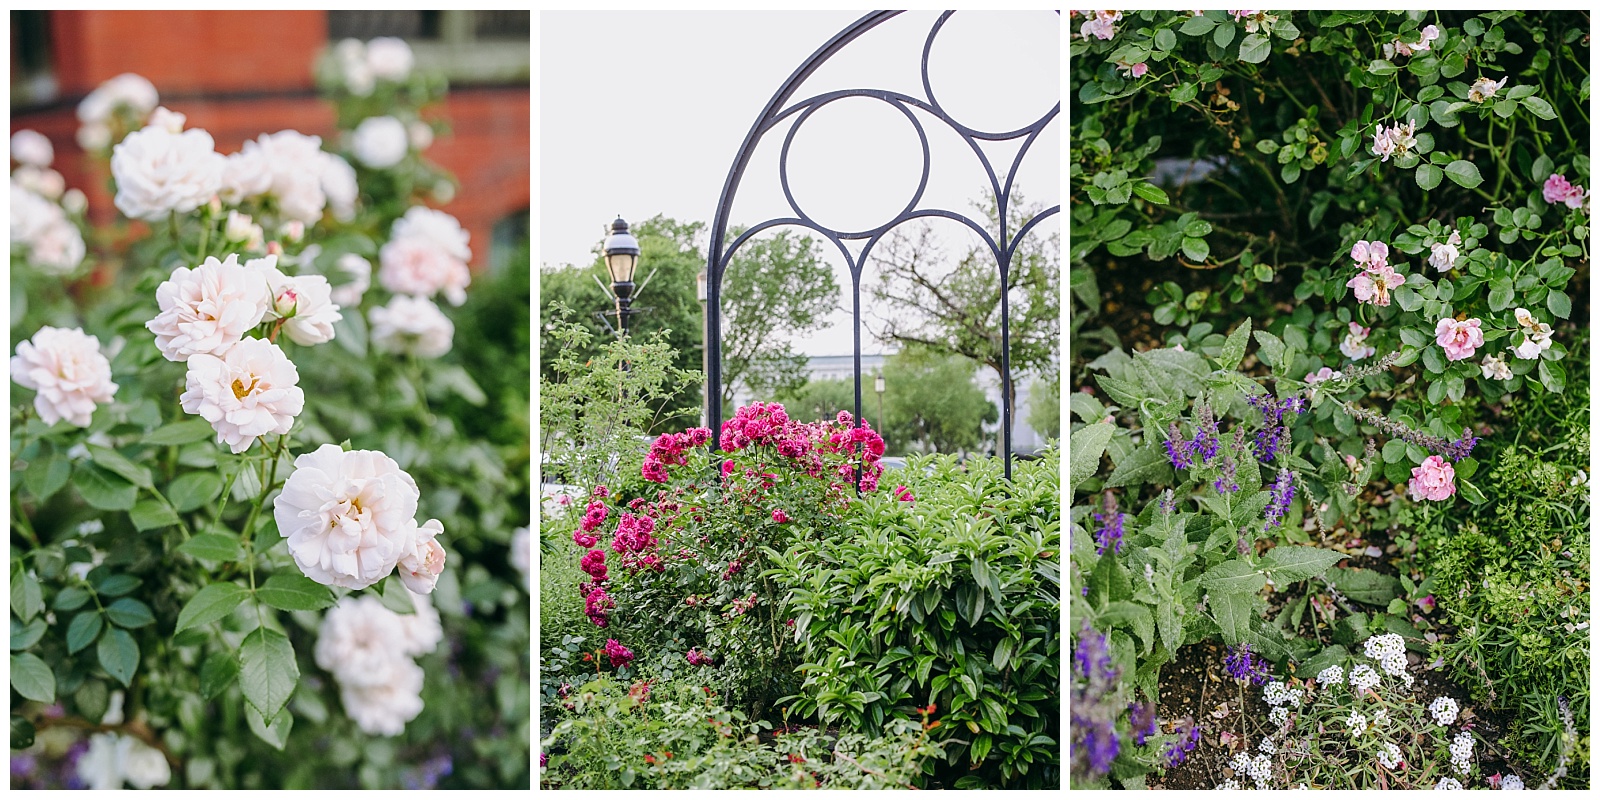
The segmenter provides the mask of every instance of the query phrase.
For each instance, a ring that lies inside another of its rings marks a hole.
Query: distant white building
[[[1012,452],[1019,454],[1033,453],[1045,447],[1045,438],[1028,425],[1031,392],[1038,381],[1036,375],[1018,372],[1015,376],[1017,396],[1013,413]],[[852,380],[855,373],[853,354],[810,356],[803,369],[808,380]],[[870,411],[875,405],[873,377],[882,370],[887,354],[862,352],[861,357],[863,411]],[[1001,406],[1000,378],[996,371],[985,366],[975,368],[976,383],[998,410]],[[725,419],[735,409],[753,399],[743,386],[735,394],[734,403],[724,410]],[[998,443],[1001,425],[997,423],[983,426],[986,437]]]

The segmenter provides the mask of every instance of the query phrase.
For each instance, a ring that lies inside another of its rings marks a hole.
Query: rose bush
[[[1587,572],[1517,562],[1528,550],[1446,549],[1486,559],[1472,568],[1435,559],[1443,540],[1479,537],[1508,475],[1484,456],[1533,435],[1536,423],[1507,412],[1524,404],[1555,405],[1580,382],[1571,367],[1588,311],[1588,21],[1566,12],[1182,11],[1088,12],[1072,47],[1073,329],[1082,391],[1073,394],[1075,475],[1086,501],[1075,510],[1074,556],[1090,600],[1079,642],[1090,653],[1075,679],[1086,722],[1073,761],[1079,781],[1137,786],[1164,769],[1168,787],[1190,788],[1199,772],[1147,734],[1145,703],[1160,703],[1219,633],[1221,646],[1248,646],[1281,670],[1334,660],[1370,631],[1400,635],[1418,673],[1442,667],[1444,653],[1483,652],[1482,605],[1459,583],[1451,597],[1436,593],[1444,576],[1506,572],[1532,583],[1497,582],[1505,594],[1561,581],[1586,594]],[[1502,718],[1520,774],[1583,782],[1588,757],[1558,710],[1589,691],[1571,664],[1538,672],[1539,701],[1518,655],[1498,673],[1453,671]],[[1194,709],[1167,707],[1165,735],[1205,727],[1203,745],[1235,749],[1270,731],[1250,717],[1213,724]],[[1256,437],[1248,465],[1194,451],[1229,422]],[[1535,550],[1561,554],[1587,539],[1587,505],[1563,515]],[[1237,764],[1206,756],[1240,782],[1286,757],[1261,750]],[[1434,764],[1382,765],[1372,786],[1413,785]],[[1134,606],[1176,597],[1175,637],[1152,647],[1144,633],[1163,630],[1164,601],[1148,606],[1154,626]],[[1233,485],[1254,489],[1259,465],[1262,485],[1274,469],[1283,488],[1248,505]],[[1103,522],[1112,492],[1129,513],[1125,528]],[[1304,405],[1274,418],[1258,399],[1270,385],[1272,402]],[[1516,635],[1529,654],[1550,652],[1552,642]],[[1285,580],[1280,560],[1313,549]],[[1520,691],[1489,697],[1508,678]]]
[[[156,89],[137,76],[120,76],[80,106],[80,144],[108,160],[118,209],[128,221],[107,232],[85,226],[81,199],[37,176],[13,177],[13,267],[12,564],[12,744],[28,761],[13,785],[271,787],[527,786],[528,778],[528,608],[512,528],[526,521],[528,432],[526,412],[484,421],[483,407],[527,408],[527,352],[503,333],[527,325],[526,251],[482,298],[468,297],[468,237],[452,216],[417,205],[449,182],[407,143],[402,160],[357,170],[316,137],[289,130],[263,135],[226,156],[181,114],[157,107]],[[434,282],[371,290],[371,259],[399,238],[411,242]],[[374,78],[394,112],[415,117],[425,97],[394,91],[409,69],[410,50],[396,40],[381,45]],[[48,248],[49,229],[64,227],[93,243],[92,254],[66,265]],[[19,134],[20,171],[48,169],[47,149]],[[454,322],[427,298],[439,291],[458,309]],[[389,173],[441,175],[421,188]],[[343,113],[349,131],[365,117]]]

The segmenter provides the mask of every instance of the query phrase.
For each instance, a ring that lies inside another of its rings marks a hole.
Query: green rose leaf
[[[1483,178],[1478,168],[1473,162],[1465,160],[1456,160],[1445,167],[1445,173],[1453,182],[1467,189],[1475,188],[1483,182]]]
[[[44,703],[54,703],[56,693],[56,683],[54,674],[41,658],[31,653],[11,654],[10,663],[10,684],[23,698]]]
[[[326,587],[301,575],[284,572],[278,572],[269,577],[263,586],[257,589],[257,597],[268,606],[287,611],[311,611],[323,609],[333,605],[334,599],[330,590]]]
[[[213,583],[204,587],[180,610],[174,633],[210,623],[228,616],[248,595],[247,589],[233,583]]]
[[[222,563],[237,561],[244,556],[243,548],[236,538],[218,533],[203,533],[195,536],[177,547],[177,551],[201,560]]]
[[[111,677],[126,687],[131,684],[131,680],[139,662],[140,652],[137,643],[127,631],[113,627],[108,627],[100,638],[97,648],[99,663]]]
[[[284,707],[297,685],[299,673],[292,644],[282,632],[258,627],[243,639],[239,653],[240,670],[239,675],[240,685],[249,704],[265,718],[275,718]]]

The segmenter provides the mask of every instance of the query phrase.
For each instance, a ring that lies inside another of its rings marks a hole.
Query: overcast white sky
[[[587,264],[614,216],[640,221],[656,214],[709,223],[733,158],[754,120],[779,86],[810,54],[863,12],[544,12],[540,14],[539,126],[540,262],[546,265]],[[921,150],[908,120],[884,102],[849,98],[828,105],[803,125],[790,151],[789,173],[796,201],[821,224],[860,229],[875,227],[898,213],[910,198],[921,169]],[[1050,11],[958,12],[941,30],[930,55],[930,81],[938,99],[950,113],[969,127],[993,131],[1017,129],[1037,119],[1061,98],[1060,18]],[[791,102],[836,88],[885,88],[924,99],[919,70],[922,45],[939,12],[909,11],[877,27],[838,53],[791,97]],[[988,183],[968,146],[934,118],[918,113],[930,140],[933,168],[920,208],[944,208],[975,216],[970,204]],[[744,177],[733,211],[733,224],[749,224],[791,214],[779,188],[777,154],[788,123],[766,136]],[[1060,203],[1060,117],[1031,148],[1017,175],[1025,199],[1048,206]],[[842,258],[829,248],[842,298],[827,330],[797,345],[810,355],[850,352],[849,277]],[[1004,143],[986,150],[1002,180],[1016,146]],[[959,256],[971,241],[952,227],[940,227],[952,256]],[[863,347],[869,352],[879,347],[864,330]],[[1040,233],[1060,230],[1053,220]]]

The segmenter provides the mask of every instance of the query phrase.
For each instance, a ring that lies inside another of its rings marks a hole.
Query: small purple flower
[[[1289,435],[1289,426],[1283,422],[1286,413],[1300,414],[1308,407],[1308,403],[1302,396],[1295,395],[1279,400],[1267,395],[1252,395],[1246,398],[1248,403],[1262,413],[1264,426],[1255,436],[1255,451],[1258,458],[1264,461],[1271,461],[1275,456],[1284,439]]]
[[[1094,513],[1094,519],[1102,525],[1096,531],[1097,554],[1103,555],[1108,546],[1112,548],[1114,553],[1120,553],[1124,529],[1124,514],[1118,511],[1117,501],[1111,492],[1106,492],[1103,501],[1103,513]]]
[[[1140,703],[1136,702],[1129,705],[1129,719],[1136,745],[1141,747],[1145,744],[1147,737],[1155,734],[1157,727],[1155,712],[1156,708],[1154,703]]]
[[[1080,632],[1074,652],[1074,663],[1080,677],[1093,681],[1098,680],[1108,683],[1115,680],[1117,672],[1113,666],[1105,635],[1096,631],[1086,623]]]
[[[1175,494],[1172,489],[1165,490],[1159,503],[1159,508],[1163,514],[1170,515],[1176,513],[1177,502]]]
[[[1236,480],[1237,470],[1237,462],[1231,449],[1223,457],[1221,474],[1213,482],[1214,488],[1220,493],[1230,493],[1238,491],[1240,488]]]
[[[1180,733],[1180,737],[1167,745],[1165,752],[1165,759],[1169,768],[1177,766],[1185,761],[1189,753],[1196,749],[1201,740],[1202,726],[1194,722],[1192,717],[1186,717],[1176,732]]]
[[[1261,685],[1266,683],[1269,677],[1265,668],[1265,663],[1256,659],[1247,643],[1243,643],[1236,648],[1230,647],[1230,653],[1225,660],[1225,669],[1233,677],[1238,680],[1249,681],[1256,685]]]
[[[1169,436],[1165,444],[1169,457],[1175,469],[1185,469],[1191,467],[1193,462],[1192,442],[1182,438],[1178,424],[1174,422],[1169,425]]]
[[[1075,717],[1073,727],[1075,760],[1081,757],[1087,761],[1088,768],[1094,773],[1103,774],[1109,772],[1112,763],[1120,750],[1120,740],[1112,724],[1108,722],[1084,719]]]
[[[1270,498],[1265,510],[1266,527],[1271,528],[1281,526],[1294,495],[1294,488],[1292,472],[1285,468],[1280,470],[1274,483],[1267,487]]]
[[[1473,436],[1470,428],[1464,428],[1462,437],[1445,445],[1442,449],[1445,456],[1456,462],[1468,457],[1478,441],[1477,437]]]
[[[1209,463],[1217,455],[1220,448],[1220,438],[1214,414],[1208,406],[1202,405],[1196,409],[1196,433],[1190,444],[1190,452],[1199,454],[1205,463]]]

